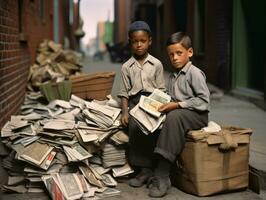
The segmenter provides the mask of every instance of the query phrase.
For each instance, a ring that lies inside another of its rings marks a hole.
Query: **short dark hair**
[[[131,23],[128,30],[128,35],[130,38],[131,33],[137,31],[142,30],[148,33],[149,36],[151,36],[151,31],[149,26],[146,22],[142,21],[136,21],[132,23]]]
[[[175,32],[177,33],[173,33],[168,39],[166,43],[166,47],[167,46],[174,44],[179,43],[185,48],[188,49],[192,47],[192,43],[190,38],[186,33],[182,32]]]

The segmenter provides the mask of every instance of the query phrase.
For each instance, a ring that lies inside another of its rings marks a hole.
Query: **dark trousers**
[[[181,152],[184,147],[185,141],[185,135],[189,130],[193,130],[200,129],[207,126],[208,120],[208,112],[198,112],[186,109],[177,109],[167,113],[165,122],[164,123],[162,129],[148,135],[145,135],[140,129],[134,120],[130,115],[128,128],[129,132],[129,150],[128,154],[129,162],[132,166],[145,167],[155,167],[155,155],[159,154],[168,160],[174,162],[176,158]],[[139,94],[129,99],[129,109],[132,109],[139,101],[141,94]],[[147,96],[149,94],[143,94]]]
[[[208,112],[198,112],[186,109],[177,109],[167,113],[165,122],[164,123],[162,129],[158,138],[156,147],[154,152],[159,154],[168,160],[174,162],[176,158],[181,152],[184,147],[185,143],[185,135],[189,130],[193,130],[200,129],[208,125]]]
[[[154,166],[154,160],[155,162],[154,153],[154,148],[155,148],[158,135],[158,131],[148,135],[144,134],[139,127],[131,115],[129,118],[128,133],[129,131],[129,146],[128,157],[130,165],[136,167],[145,167],[150,168]],[[129,101],[129,109],[131,110],[134,106],[138,104],[141,95],[149,96],[149,93],[141,93],[130,98]]]

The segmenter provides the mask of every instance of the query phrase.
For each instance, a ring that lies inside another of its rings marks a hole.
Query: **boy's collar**
[[[150,62],[153,66],[155,62],[153,58],[149,53],[148,55],[145,59],[143,63],[144,65],[146,62]],[[132,55],[129,61],[129,67],[130,67],[136,62],[138,62]]]
[[[187,63],[181,70],[177,72],[177,70],[174,74],[177,76],[180,72],[181,73],[187,74],[186,73],[191,65],[192,64],[190,60],[188,63],[187,61]]]
[[[180,70],[185,73],[186,73],[191,65],[191,61],[188,61],[186,65]]]

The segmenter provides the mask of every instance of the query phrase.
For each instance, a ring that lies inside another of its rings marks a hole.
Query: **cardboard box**
[[[218,193],[241,189],[248,187],[249,171],[249,143],[252,130],[244,128],[236,127],[222,127],[221,131],[214,133],[205,133],[201,131],[192,131],[188,133],[187,141],[176,166],[172,169],[171,178],[172,184],[178,188],[188,193],[200,196],[206,196]]]

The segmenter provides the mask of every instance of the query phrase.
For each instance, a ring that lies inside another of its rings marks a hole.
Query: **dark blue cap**
[[[150,35],[151,33],[151,31],[149,26],[146,22],[142,21],[136,21],[132,23],[129,27],[128,34],[133,33],[131,32],[142,30],[148,32]]]

